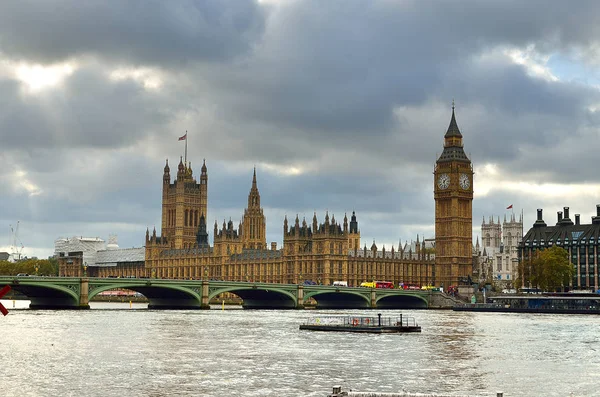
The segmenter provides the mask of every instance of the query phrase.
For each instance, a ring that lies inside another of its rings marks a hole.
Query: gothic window
[[[184,226],[188,226],[188,210],[186,209],[184,213]]]
[[[194,212],[194,226],[198,226],[198,212],[196,209]]]
[[[484,239],[485,241],[485,246],[488,247],[490,246],[490,234],[488,233],[487,232]]]

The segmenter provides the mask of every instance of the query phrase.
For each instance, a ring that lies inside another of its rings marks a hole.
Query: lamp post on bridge
[[[204,266],[204,280],[208,280],[208,267],[206,266]]]
[[[87,277],[87,262],[84,262],[83,267],[83,277]]]

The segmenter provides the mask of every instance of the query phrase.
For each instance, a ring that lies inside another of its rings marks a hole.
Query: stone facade
[[[445,136],[444,148],[434,167],[435,232],[436,248],[435,262],[437,271],[436,280],[445,286],[455,285],[471,276],[473,269],[472,244],[472,211],[473,189],[473,168],[470,160],[466,155],[463,148],[462,135],[457,125],[453,105],[451,121]]]
[[[171,185],[168,166],[164,169],[163,184],[163,233],[159,236],[155,230],[146,232],[145,277],[182,278],[283,283],[299,283],[308,282],[328,285],[337,280],[347,281],[349,286],[358,286],[361,282],[376,280],[392,281],[397,285],[403,282],[422,285],[436,283],[433,254],[425,250],[425,242],[416,244],[414,250],[407,251],[399,246],[397,250],[378,250],[375,244],[368,251],[366,245],[361,249],[360,233],[355,212],[349,221],[346,215],[341,225],[326,213],[324,223],[319,223],[315,212],[311,226],[297,217],[291,227],[286,216],[283,227],[283,248],[277,249],[276,243],[271,243],[271,249],[267,249],[266,238],[266,221],[261,205],[255,170],[246,208],[241,222],[235,227],[231,219],[219,228],[215,221],[213,248],[208,245],[205,222],[206,206],[205,194],[207,177],[205,164],[202,169],[201,184],[196,184],[190,167],[180,162],[177,180]],[[185,210],[194,215],[191,219],[186,226]]]
[[[513,212],[507,219],[505,214],[502,224],[498,216],[496,221],[492,216],[487,221],[483,218],[481,229],[482,243],[480,246],[478,238],[473,253],[477,256],[478,270],[478,282],[491,282],[500,287],[507,288],[512,287],[513,280],[517,277],[518,265],[518,257],[519,245],[522,239],[523,229],[523,224],[522,215],[517,218]]]

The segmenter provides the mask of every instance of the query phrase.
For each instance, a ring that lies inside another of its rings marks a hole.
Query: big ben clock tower
[[[458,285],[459,279],[472,275],[472,211],[473,189],[473,170],[471,162],[463,150],[462,136],[456,122],[453,103],[451,121],[444,138],[444,150],[437,160],[434,170],[435,229],[435,244],[436,284],[443,284],[446,288],[451,285]]]

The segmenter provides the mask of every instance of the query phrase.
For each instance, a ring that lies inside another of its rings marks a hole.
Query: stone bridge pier
[[[89,303],[89,278],[85,277],[87,278],[81,278],[80,285],[80,287],[79,308],[88,309],[90,308]]]

